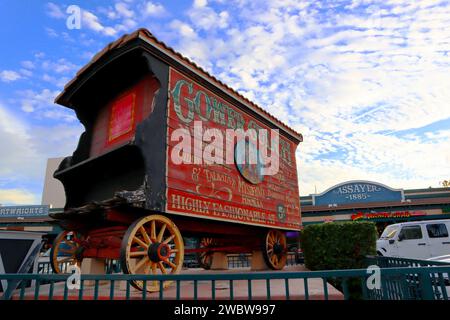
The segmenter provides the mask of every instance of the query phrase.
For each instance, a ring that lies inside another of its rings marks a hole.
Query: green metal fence
[[[380,287],[370,288],[367,285],[368,278],[374,276],[365,269],[324,271],[292,272],[263,272],[214,274],[208,273],[169,275],[132,275],[116,274],[94,275],[82,275],[79,289],[70,290],[66,284],[69,275],[41,274],[6,274],[0,275],[0,281],[6,281],[10,286],[6,291],[3,298],[17,300],[41,300],[128,299],[206,299],[210,300],[225,299],[229,300],[238,299],[302,299],[306,300],[315,299],[350,299],[349,287],[350,281],[358,280],[363,290],[363,299],[403,300],[408,299],[423,300],[448,300],[450,287],[448,282],[450,270],[450,266],[435,266],[433,267],[418,267],[388,268],[380,269]],[[131,285],[131,281],[142,281],[144,289],[155,282],[159,284],[160,290],[155,293],[133,290]],[[331,282],[341,284],[341,294],[328,284]],[[169,280],[173,284],[167,289],[161,289]],[[33,280],[35,285],[27,287]],[[17,289],[11,290],[17,284]]]
[[[374,264],[382,268],[408,267],[422,267],[437,266],[441,266],[450,265],[450,264],[440,261],[423,260],[403,258],[394,257],[376,256],[367,256],[366,259],[368,265],[372,265]]]
[[[401,268],[405,272],[402,274],[385,274],[383,278],[383,286],[378,290],[373,290],[369,291],[364,295],[369,299],[385,299],[394,300],[398,299],[405,300],[416,300],[424,298],[438,300],[447,300],[450,293],[450,288],[449,273],[446,272],[438,273],[415,272],[415,270],[430,270],[429,267],[445,267],[450,268],[449,264],[444,262],[393,257],[375,256],[368,256],[366,260],[368,266],[375,265],[386,270],[386,268]]]

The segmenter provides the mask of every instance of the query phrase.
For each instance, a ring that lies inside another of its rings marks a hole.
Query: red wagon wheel
[[[83,240],[83,236],[79,233],[72,231],[63,231],[56,237],[53,243],[50,253],[50,262],[52,269],[54,273],[68,273],[67,267],[70,265],[76,265],[80,268],[82,259],[81,255],[82,251],[81,242]]]
[[[287,257],[287,243],[285,234],[278,230],[269,230],[264,238],[263,251],[264,260],[269,267],[274,270],[280,270],[286,265]]]
[[[181,234],[175,224],[167,217],[160,215],[151,215],[139,219],[130,226],[124,236],[121,248],[121,263],[124,273],[129,274],[174,274],[179,273],[183,265],[184,253],[184,244]],[[159,291],[160,287],[159,281],[152,281],[147,283],[146,290],[150,292],[154,292]],[[132,281],[131,284],[139,290],[143,290],[143,281]],[[163,288],[165,288],[171,284],[171,281],[164,281]]]
[[[211,268],[213,256],[214,251],[209,251],[206,249],[216,246],[217,244],[216,240],[210,237],[205,237],[201,238],[198,244],[198,248],[203,249],[205,249],[205,251],[199,252],[197,255],[197,259],[199,264],[202,269],[208,270]]]

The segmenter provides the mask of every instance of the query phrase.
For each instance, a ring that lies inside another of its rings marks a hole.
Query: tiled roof
[[[285,129],[301,141],[303,140],[302,135],[288,126],[256,104],[243,96],[233,89],[210,74],[195,63],[157,39],[153,34],[146,29],[142,28],[130,34],[126,34],[115,41],[110,43],[93,57],[88,63],[77,72],[76,76],[65,85],[63,91],[56,97],[55,102],[62,105],[62,98],[68,90],[78,79],[81,75],[107,53],[123,46],[132,40],[139,38],[147,42],[166,54],[186,65],[194,69],[198,73],[213,83],[220,87],[229,94],[242,101],[253,109],[281,127]]]

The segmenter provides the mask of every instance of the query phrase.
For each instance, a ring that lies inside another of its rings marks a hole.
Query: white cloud
[[[200,29],[211,31],[216,28],[221,29],[227,28],[229,19],[229,13],[226,11],[217,12],[208,6],[206,1],[199,1],[202,3],[198,3],[195,1],[193,7],[188,11],[188,15],[193,25]]]
[[[37,59],[41,59],[45,57],[45,53],[43,52],[38,52],[34,54],[34,57]]]
[[[29,113],[33,113],[39,119],[45,118],[54,120],[55,121],[63,121],[68,123],[75,122],[76,118],[72,112],[67,109],[53,103],[55,98],[59,94],[59,90],[44,89],[40,91],[29,90],[21,91],[18,93],[20,97],[20,103],[22,111]],[[49,82],[58,81],[49,75],[44,75],[42,80]]]
[[[58,74],[66,74],[75,73],[80,67],[71,62],[64,58],[58,58],[60,59],[50,60],[44,60],[41,62],[41,66],[45,71],[49,71],[54,72]]]
[[[86,26],[89,29],[107,36],[114,36],[117,32],[114,28],[110,27],[106,27],[101,24],[98,17],[94,14],[86,10],[82,10],[82,26]]]
[[[66,16],[61,8],[57,5],[55,3],[49,2],[46,6],[47,10],[47,14],[51,17],[55,18],[60,19],[64,18]]]
[[[33,74],[33,72],[27,69],[23,69],[23,68],[19,70],[20,74],[26,77],[31,77]]]
[[[45,30],[48,36],[52,38],[56,38],[58,37],[58,33],[52,28],[46,27]]]
[[[4,70],[0,72],[0,80],[4,82],[13,82],[22,78],[20,74],[18,72],[10,70]]]
[[[450,6],[414,3],[403,1],[378,2],[373,0],[350,4],[359,11],[335,9],[331,3],[288,1],[277,2],[249,1],[232,2],[236,8],[226,21],[226,35],[215,32],[218,25],[217,8],[208,7],[206,2],[196,3],[188,13],[190,21],[174,20],[170,26],[179,34],[177,49],[187,55],[231,86],[304,134],[305,140],[299,147],[299,179],[302,194],[314,192],[314,185],[320,185],[321,191],[336,183],[351,179],[369,179],[404,188],[436,186],[450,171],[449,163],[448,132],[443,129],[442,138],[431,141],[425,134],[437,129],[423,129],[421,133],[416,130],[450,118],[450,37],[447,32],[450,27]],[[405,130],[411,130],[409,137],[400,133]]]
[[[36,175],[33,169],[33,164],[39,164],[37,157],[36,150],[31,143],[31,137],[27,130],[27,125],[21,121],[4,107],[0,103],[0,148],[2,151],[2,155],[0,158],[0,182],[10,177],[21,176],[29,178],[36,178]],[[1,184],[0,188],[4,188]]]
[[[22,61],[21,64],[24,68],[29,69],[34,69],[35,67],[34,63],[32,61],[28,60],[24,61]]]
[[[101,35],[117,37],[120,32],[130,32],[139,25],[156,26],[156,34],[179,51],[302,133],[305,139],[298,151],[300,190],[303,194],[314,192],[314,185],[320,191],[344,180],[367,179],[402,188],[435,186],[448,175],[450,159],[448,151],[449,131],[442,127],[435,127],[436,123],[450,119],[450,35],[450,6],[443,1],[363,0],[328,2],[287,0],[270,2],[259,0],[211,1],[195,0],[190,8],[176,19],[160,25],[147,17],[169,16],[170,12],[160,3],[149,1],[122,1],[101,10],[83,12],[83,26]],[[65,119],[64,109],[52,108],[38,99],[46,95],[43,91],[33,91],[34,97],[22,95],[22,109],[37,116]],[[78,68],[57,61],[55,65],[50,63],[39,76],[54,84]],[[58,16],[58,9],[52,8],[54,15]],[[60,65],[60,73],[56,73],[56,65]]]
[[[70,125],[58,124],[54,126],[48,125],[45,127],[36,127],[24,122],[0,103],[0,150],[2,150],[2,155],[0,158],[0,204],[29,204],[38,203],[40,199],[40,191],[42,187],[45,173],[45,167],[47,158],[65,156],[71,154],[76,146],[79,136],[82,131],[82,126],[77,123],[76,125]]]
[[[23,205],[38,204],[39,200],[36,195],[27,190],[19,189],[0,189],[0,204],[5,205]]]
[[[130,18],[134,16],[136,14],[131,10],[130,10],[127,4],[120,2],[115,4],[115,8],[119,15],[126,18]]]
[[[170,23],[170,27],[180,34],[182,36],[188,38],[196,38],[197,36],[196,32],[194,30],[190,25],[179,20],[174,20]]]
[[[198,8],[199,8],[207,6],[208,3],[207,0],[194,0],[193,7]]]
[[[148,16],[156,17],[164,15],[166,12],[164,6],[158,3],[154,3],[150,1],[148,1],[145,5],[145,14]]]
[[[43,73],[42,80],[44,80],[46,82],[50,83],[59,88],[63,88],[64,86],[70,79],[69,77],[55,77],[45,73],[44,75]]]

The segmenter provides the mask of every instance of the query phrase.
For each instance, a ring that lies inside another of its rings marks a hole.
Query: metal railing
[[[408,267],[420,267],[439,266],[450,265],[450,264],[440,261],[424,260],[404,258],[393,257],[379,256],[367,256],[366,261],[368,265],[376,265],[382,268]]]
[[[450,269],[450,264],[445,262],[394,257],[376,256],[368,256],[366,259],[367,266],[374,265],[384,269],[389,268],[393,269],[398,268],[404,269],[404,274],[387,275],[382,279],[384,283],[380,290],[376,290],[368,291],[366,295],[368,299],[411,299],[415,300],[420,299],[425,296],[428,299],[447,300],[450,293],[450,287],[449,274],[444,272],[432,273],[427,274],[422,272],[419,273],[413,272],[418,269],[428,270],[429,267],[442,267],[446,266]]]
[[[5,281],[12,286],[18,285],[16,290],[7,289],[4,298],[18,300],[78,300],[90,299],[94,300],[103,299],[206,299],[215,300],[224,299],[228,300],[239,299],[302,299],[306,300],[317,299],[350,299],[350,284],[356,280],[361,286],[364,299],[387,300],[402,300],[406,299],[425,300],[448,300],[450,287],[448,282],[450,270],[450,266],[436,266],[434,267],[420,267],[390,268],[380,269],[380,286],[370,289],[367,285],[370,276],[365,269],[322,271],[294,272],[264,272],[213,274],[143,275],[112,274],[98,275],[81,275],[79,289],[70,290],[66,284],[69,275],[57,274],[6,274],[0,275],[0,281]],[[132,289],[131,281],[142,281],[143,289],[156,283],[159,287],[160,291],[151,293],[146,290],[140,291]],[[339,282],[341,286],[341,293],[328,283],[334,283]],[[163,289],[168,281],[173,283],[170,287]],[[33,281],[34,285],[27,289],[29,282]]]

